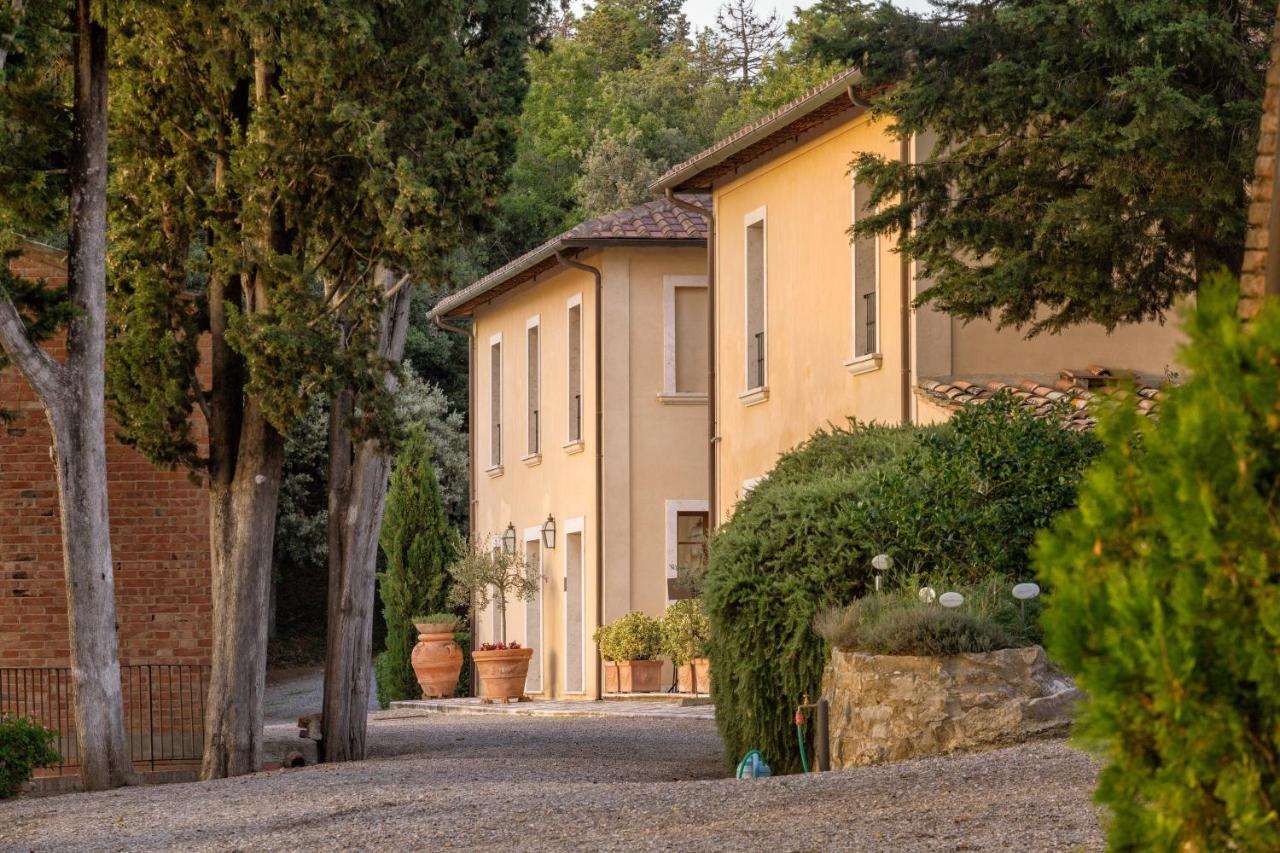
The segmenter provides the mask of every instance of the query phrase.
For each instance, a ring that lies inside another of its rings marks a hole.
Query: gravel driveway
[[[20,800],[0,804],[0,848],[8,850],[327,850],[336,849],[629,850],[642,849],[895,850],[1070,850],[1102,848],[1097,809],[1088,802],[1096,771],[1090,759],[1059,741],[1043,742],[994,752],[816,775],[749,781],[723,779],[721,747],[712,723],[703,721],[582,718],[441,717],[383,720],[370,724],[371,759],[366,762],[263,773],[235,779]]]

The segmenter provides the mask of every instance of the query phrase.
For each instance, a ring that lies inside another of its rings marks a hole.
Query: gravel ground
[[[554,719],[440,715],[427,718],[381,720],[370,724],[371,759],[366,762],[263,773],[236,779],[21,800],[0,804],[0,848],[7,850],[330,850],[334,849],[633,850],[1071,850],[1102,848],[1097,812],[1089,800],[1096,768],[1088,757],[1054,740],[999,751],[824,774],[744,781],[723,778],[722,752],[713,724],[703,721],[586,718]]]

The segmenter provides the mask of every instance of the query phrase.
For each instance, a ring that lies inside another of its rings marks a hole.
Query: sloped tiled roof
[[[707,225],[704,218],[663,198],[647,202],[583,222],[497,269],[452,295],[440,301],[430,313],[431,318],[470,313],[480,299],[490,300],[560,265],[559,254],[573,255],[588,247],[611,244],[684,243],[691,245],[706,245]],[[691,194],[683,198],[696,206],[705,207],[711,203],[706,195]]]
[[[650,186],[651,191],[659,192],[669,189],[677,191],[708,190],[716,179],[792,140],[802,133],[844,113],[856,114],[864,111],[864,107],[852,102],[847,93],[861,82],[861,72],[852,68],[841,72],[790,103],[747,125],[685,161],[672,167]]]
[[[954,377],[942,379],[921,379],[918,385],[919,392],[947,408],[957,409],[962,406],[986,402],[1001,391],[1009,391],[1026,407],[1042,418],[1061,416],[1069,428],[1079,430],[1092,429],[1096,424],[1092,404],[1106,398],[1121,398],[1129,393],[1128,387],[1138,396],[1137,406],[1149,417],[1157,417],[1159,406],[1166,392],[1132,373],[1092,366],[1082,370],[1062,370],[1058,380],[1051,386],[1033,379],[1016,381],[990,380],[981,383]]]

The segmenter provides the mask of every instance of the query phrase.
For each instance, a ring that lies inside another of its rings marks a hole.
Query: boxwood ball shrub
[[[818,697],[828,649],[812,625],[819,609],[850,603],[873,588],[872,556],[888,552],[905,573],[944,573],[959,580],[977,580],[994,570],[1016,581],[1030,577],[1028,552],[1036,530],[1073,502],[1080,473],[1097,450],[1095,439],[1029,413],[1003,394],[985,404],[961,409],[947,425],[923,428],[858,425],[819,431],[805,444],[782,456],[774,470],[745,497],[713,538],[704,592],[712,632],[709,644],[717,721],[731,761],[757,747],[775,771],[794,772],[801,769],[791,719],[803,696]]]
[[[1280,850],[1280,470],[1280,313],[1273,301],[1245,328],[1235,317],[1235,289],[1220,280],[1199,290],[1198,307],[1184,322],[1190,342],[1181,357],[1192,378],[1171,392],[1155,424],[1126,405],[1103,420],[1099,430],[1107,449],[1086,477],[1077,508],[1063,516],[1036,546],[1036,564],[1053,591],[1044,616],[1048,649],[1090,696],[1076,734],[1103,752],[1107,764],[1100,776],[1097,798],[1111,808],[1110,845],[1117,849],[1186,850]]]
[[[38,768],[54,764],[60,760],[59,754],[53,747],[55,734],[29,718],[9,715],[0,715],[0,799],[15,796]]]

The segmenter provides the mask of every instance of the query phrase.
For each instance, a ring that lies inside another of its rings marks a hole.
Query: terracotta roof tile
[[[1156,418],[1165,392],[1161,387],[1148,383],[1129,371],[1112,370],[1096,365],[1082,370],[1063,370],[1052,388],[1034,379],[1016,381],[990,380],[980,384],[963,378],[921,379],[918,384],[918,392],[952,411],[963,405],[984,403],[1001,391],[1008,391],[1027,408],[1042,417],[1061,417],[1069,428],[1079,430],[1092,429],[1096,424],[1092,404],[1103,399],[1126,399],[1130,393],[1122,383],[1132,383],[1132,393],[1139,395],[1138,408],[1149,417]]]
[[[609,241],[688,241],[693,245],[705,244],[708,227],[704,218],[663,198],[644,203],[583,222],[504,265],[437,303],[428,316],[437,317],[468,313],[475,301],[483,297],[492,298],[554,268],[559,264],[558,253]],[[702,194],[681,194],[682,198],[699,207],[710,207],[710,197]]]

